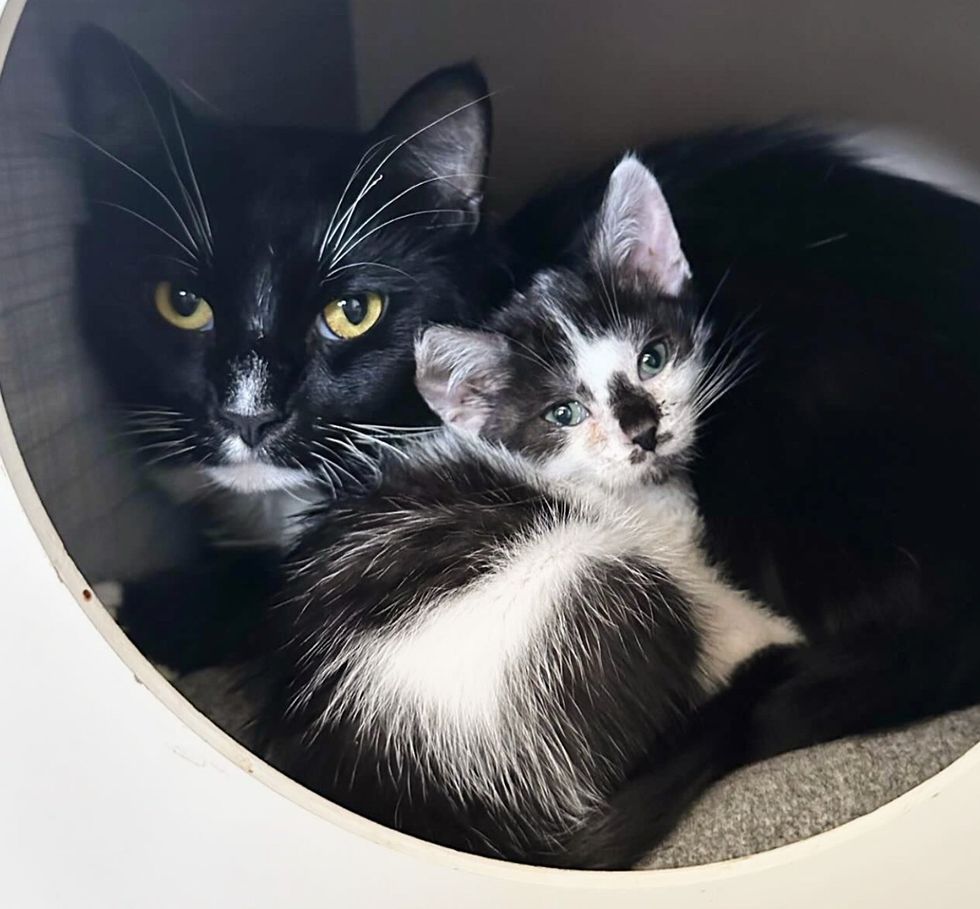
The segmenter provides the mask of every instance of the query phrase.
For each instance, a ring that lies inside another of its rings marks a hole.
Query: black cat
[[[490,141],[490,107],[483,78],[472,65],[440,70],[411,89],[368,135],[342,135],[301,128],[260,128],[222,121],[191,108],[132,50],[99,29],[86,28],[76,37],[70,72],[70,110],[81,150],[89,217],[79,235],[80,324],[89,348],[123,410],[144,462],[180,499],[203,503],[206,527],[220,519],[225,538],[254,547],[250,555],[208,548],[188,570],[126,584],[120,620],[148,656],[183,670],[228,656],[251,624],[252,608],[277,585],[279,546],[288,541],[292,513],[373,471],[372,454],[392,427],[410,427],[433,419],[412,386],[412,342],[418,326],[431,321],[468,321],[478,316],[500,276],[482,220],[482,189]]]
[[[669,762],[654,755],[653,772],[624,791],[604,822],[584,831],[578,853],[608,867],[624,867],[641,857],[649,843],[652,811],[665,789],[693,791],[735,764],[861,731],[898,724],[980,700],[980,565],[974,551],[980,490],[980,208],[933,187],[868,169],[822,137],[793,131],[771,130],[701,137],[651,150],[644,157],[661,182],[720,336],[739,330],[755,338],[757,366],[722,403],[702,434],[693,478],[706,522],[710,549],[738,583],[799,624],[812,645],[787,651],[750,678],[754,696],[716,705]],[[511,225],[510,236],[534,268],[561,259],[581,244],[582,217],[591,217],[608,170],[533,202]]]

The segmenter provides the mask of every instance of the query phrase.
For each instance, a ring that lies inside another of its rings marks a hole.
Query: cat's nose
[[[240,436],[247,446],[254,448],[261,444],[278,425],[282,424],[282,415],[275,411],[268,411],[250,415],[245,415],[229,411],[222,411],[222,418],[229,428]]]
[[[632,442],[645,451],[654,451],[657,445],[658,427],[655,423],[654,425],[632,437]]]

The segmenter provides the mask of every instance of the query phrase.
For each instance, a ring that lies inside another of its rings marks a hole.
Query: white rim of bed
[[[906,884],[932,871],[941,875],[950,869],[930,863],[932,859],[955,852],[956,833],[980,833],[976,796],[980,794],[980,743],[974,746],[939,773],[874,811],[810,838],[742,858],[683,868],[624,872],[569,871],[525,866],[464,854],[389,829],[358,816],[300,786],[270,766],[218,728],[177,691],[131,643],[91,591],[75,564],[69,557],[34,488],[0,396],[0,485],[9,486],[34,530],[48,564],[111,649],[133,674],[175,717],[218,754],[298,808],[311,813],[353,835],[445,869],[515,882],[551,886],[558,891],[581,888],[599,895],[615,891],[662,891],[701,897],[685,905],[715,905],[725,891],[712,885],[759,873],[771,886],[760,886],[754,899],[781,898],[791,889],[785,876],[764,873],[781,869],[804,877],[827,872],[804,861],[844,845],[855,852],[862,876],[884,869],[891,858],[904,861],[898,874],[877,882],[883,905],[895,906],[895,895],[911,896]],[[0,0],[0,77],[18,21],[28,0]],[[953,835],[952,842],[944,837],[930,853],[921,847],[935,838],[916,836],[911,832],[924,825],[923,830]],[[955,864],[969,869],[972,857],[968,848]],[[892,837],[879,835],[898,827]],[[927,808],[939,802],[944,810]],[[823,899],[828,893],[817,885]]]

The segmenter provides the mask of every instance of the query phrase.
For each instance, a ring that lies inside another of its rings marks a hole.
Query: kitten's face
[[[84,173],[91,217],[80,238],[82,329],[119,400],[134,416],[135,437],[152,463],[203,468],[215,483],[245,492],[301,485],[322,468],[337,483],[354,473],[371,424],[409,425],[425,420],[427,411],[412,386],[413,340],[420,324],[455,320],[477,311],[485,290],[484,243],[478,224],[489,127],[484,85],[478,73],[466,68],[438,73],[406,95],[371,135],[359,138],[298,129],[251,129],[191,114],[144,62],[103,33],[86,32],[77,42],[72,113],[86,152]]]
[[[562,271],[540,273],[527,293],[517,298],[494,319],[493,326],[505,336],[508,350],[500,383],[491,396],[481,436],[531,458],[550,480],[592,483],[608,488],[661,481],[688,460],[695,440],[698,392],[703,374],[703,333],[698,334],[688,306],[675,299],[651,298],[631,286],[615,287],[615,303],[610,306],[598,278]]]
[[[703,355],[707,335],[688,285],[689,272],[663,196],[650,172],[630,156],[615,171],[597,219],[591,249],[579,268],[549,270],[536,276],[527,292],[515,295],[481,333],[438,327],[425,332],[417,347],[417,383],[430,404],[456,431],[476,435],[528,457],[548,480],[619,489],[664,480],[684,465],[693,452],[699,414],[715,392]]]

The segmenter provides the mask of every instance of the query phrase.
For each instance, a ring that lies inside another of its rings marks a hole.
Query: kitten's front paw
[[[119,581],[108,580],[92,585],[92,590],[100,603],[113,618],[118,620],[118,615],[124,601],[125,586]]]

